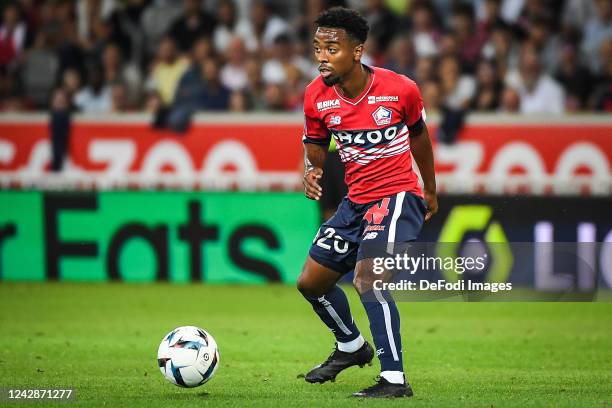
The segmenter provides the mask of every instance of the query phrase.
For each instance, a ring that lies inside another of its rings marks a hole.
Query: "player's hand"
[[[303,178],[303,182],[305,194],[307,198],[314,200],[320,200],[322,193],[322,189],[319,184],[324,170],[314,167],[308,170],[307,170]]]
[[[428,221],[436,212],[437,214],[438,208],[437,195],[435,191],[433,192],[429,192],[425,191],[424,194],[424,198],[427,204],[427,210],[428,210],[425,216],[425,221]]]

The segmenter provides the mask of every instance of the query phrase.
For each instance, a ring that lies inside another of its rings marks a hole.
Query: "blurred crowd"
[[[313,19],[326,7],[341,5],[359,9],[371,25],[364,62],[403,73],[418,82],[428,110],[546,113],[612,111],[612,0],[353,0],[272,1],[268,0],[17,0],[3,2],[0,30],[0,111],[32,111],[52,108],[91,113],[154,111],[159,125],[183,129],[195,111],[301,111],[304,88],[318,73],[312,55]]]

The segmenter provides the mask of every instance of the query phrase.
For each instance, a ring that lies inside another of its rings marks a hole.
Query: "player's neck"
[[[360,63],[360,64],[355,66],[355,67],[338,86],[339,90],[341,91],[342,95],[350,99],[354,99],[360,95],[365,89],[369,81],[370,76],[370,72],[364,65]]]

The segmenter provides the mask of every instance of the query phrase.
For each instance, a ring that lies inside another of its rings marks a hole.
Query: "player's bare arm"
[[[319,200],[322,194],[322,189],[320,185],[320,181],[323,174],[323,168],[329,147],[322,145],[312,144],[308,144],[304,144],[304,169],[303,184],[306,197],[313,200]]]
[[[412,154],[416,162],[422,177],[424,184],[424,198],[427,203],[428,210],[425,217],[426,222],[438,211],[438,207],[434,166],[433,152],[430,138],[428,133],[427,126],[423,125],[418,133],[410,133],[410,141]]]

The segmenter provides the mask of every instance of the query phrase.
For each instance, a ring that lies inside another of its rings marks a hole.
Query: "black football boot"
[[[406,380],[404,384],[397,384],[391,383],[382,377],[379,377],[378,381],[376,384],[351,395],[354,397],[369,398],[386,398],[409,397],[413,396],[413,392],[410,385]]]
[[[310,383],[323,383],[327,381],[334,381],[337,375],[342,371],[349,367],[357,365],[361,367],[372,364],[372,360],[374,356],[374,351],[367,340],[360,349],[352,353],[343,352],[337,349],[337,345],[333,352],[326,361],[314,368],[305,375],[305,380]]]

